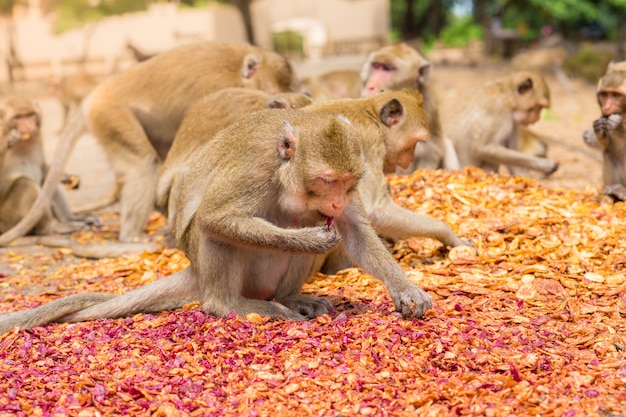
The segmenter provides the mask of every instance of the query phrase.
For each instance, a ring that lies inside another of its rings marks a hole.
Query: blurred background
[[[541,46],[559,51],[548,65],[559,65],[571,76],[582,76],[596,81],[610,59],[624,60],[626,0],[593,1],[589,0],[237,0],[230,1],[200,0],[159,1],[153,0],[0,0],[0,83],[4,85],[27,80],[61,79],[66,76],[84,73],[99,76],[118,71],[138,60],[185,42],[197,40],[245,41],[283,53],[293,60],[316,61],[327,57],[365,53],[387,43],[399,40],[411,42],[432,59],[445,62],[462,61],[471,64],[485,56],[506,59],[512,58],[520,52]]]
[[[463,90],[521,69],[538,71],[546,78],[552,92],[552,108],[544,113],[535,130],[554,137],[547,154],[561,163],[559,170],[548,177],[537,177],[544,185],[557,187],[601,189],[601,155],[582,143],[582,132],[600,115],[594,87],[610,61],[624,59],[626,0],[286,0],[186,0],[172,1],[140,0],[0,0],[0,99],[12,94],[25,94],[37,101],[42,110],[45,151],[50,161],[69,108],[75,106],[102,79],[174,46],[199,40],[245,41],[282,53],[292,61],[298,75],[304,78],[335,69],[360,69],[368,53],[383,45],[402,40],[417,48],[434,66],[432,81],[440,107],[444,129],[451,108]],[[114,191],[114,179],[108,162],[92,135],[86,134],[73,151],[66,168],[68,173],[81,176],[81,189],[66,192],[71,206],[86,204]]]

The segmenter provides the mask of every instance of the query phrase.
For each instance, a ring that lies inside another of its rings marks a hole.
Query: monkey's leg
[[[281,280],[275,293],[275,300],[284,305],[292,310],[309,318],[313,318],[328,313],[333,307],[332,303],[325,298],[308,295],[304,295],[300,293],[302,287],[305,281],[315,272],[313,269],[316,264],[314,256],[306,254],[304,255],[297,255],[292,258],[288,271]]]
[[[204,310],[218,317],[225,317],[233,311],[238,315],[244,317],[251,313],[255,313],[263,316],[276,318],[298,320],[302,321],[306,318],[278,302],[247,298],[243,296],[244,283],[246,279],[274,279],[261,271],[254,278],[250,278],[251,263],[260,253],[247,249],[240,249],[227,245],[215,243],[206,238],[202,238],[198,250],[200,254],[196,266],[198,283]]]
[[[120,242],[131,242],[139,239],[143,233],[149,217],[155,205],[157,180],[157,172],[158,156],[140,123],[130,111],[124,111],[113,109],[99,109],[95,104],[90,110],[90,120],[92,124],[92,130],[107,153],[110,162],[113,168],[117,181],[120,186],[120,207],[121,225],[119,237]]]
[[[77,322],[94,319],[126,317],[134,314],[176,309],[190,302],[199,300],[200,296],[196,281],[195,273],[192,268],[188,267],[183,270],[121,295],[117,296],[106,301],[61,317],[56,321],[67,322]]]

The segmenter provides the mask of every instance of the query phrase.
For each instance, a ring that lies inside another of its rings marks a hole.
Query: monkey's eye
[[[381,70],[389,72],[396,70],[394,69],[396,68],[391,65],[383,63],[375,62],[373,63],[372,64],[372,68],[377,70]]]
[[[36,116],[36,113],[34,112],[30,112],[28,113],[15,115],[14,118],[15,119],[20,119],[32,117]]]

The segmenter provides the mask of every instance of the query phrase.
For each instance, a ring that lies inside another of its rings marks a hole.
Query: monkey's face
[[[8,112],[7,116],[9,116],[5,124],[6,131],[13,131],[23,140],[27,140],[37,133],[40,123],[39,115],[33,110],[28,110],[26,111]]]
[[[626,109],[626,96],[620,91],[616,89],[604,89],[597,92],[597,97],[603,116],[608,116],[614,114],[618,114],[623,115]]]
[[[538,105],[532,107],[526,110],[519,110],[514,113],[514,118],[516,122],[523,126],[528,126],[533,124],[539,121],[541,115],[541,111],[546,107],[538,103]]]
[[[357,189],[358,179],[351,174],[347,173],[341,174],[332,174],[326,175],[318,176],[304,185],[304,193],[293,197],[285,202],[289,204],[290,211],[295,210],[300,213],[293,213],[303,215],[315,221],[320,221],[330,219],[341,215]]]

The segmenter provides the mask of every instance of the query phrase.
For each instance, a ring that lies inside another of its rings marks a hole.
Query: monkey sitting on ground
[[[500,166],[504,165],[512,169],[520,168],[535,170],[549,175],[558,169],[558,163],[547,158],[530,155],[520,152],[519,133],[520,126],[526,127],[539,121],[541,110],[550,106],[550,94],[548,86],[542,77],[532,72],[517,72],[512,75],[500,78],[468,91],[457,100],[457,105],[448,119],[447,132],[455,146],[461,166],[476,166],[489,171],[497,172]]]
[[[31,100],[23,97],[11,97],[4,102],[0,112],[1,123],[0,170],[0,233],[8,230],[20,221],[28,212],[39,194],[47,169],[44,157],[44,151],[40,128],[41,124],[41,112]],[[42,214],[27,232],[39,235],[53,233],[68,233],[85,228],[92,221],[88,218],[78,219],[70,211],[64,196],[57,186],[50,205],[46,207]]]
[[[12,230],[0,236],[0,245],[4,245],[23,235],[51,197],[52,184],[56,185],[64,164],[77,138],[88,127],[102,146],[113,168],[119,189],[121,224],[119,238],[120,242],[132,242],[140,239],[155,204],[158,165],[165,158],[188,106],[196,100],[210,93],[226,87],[241,87],[265,90],[272,93],[297,91],[298,83],[290,63],[282,56],[245,43],[198,42],[183,45],[161,53],[110,77],[97,86],[82,103],[80,112],[71,118],[65,131],[61,136],[42,193],[27,216]]]
[[[365,158],[366,170],[358,190],[369,219],[378,234],[386,238],[405,239],[412,237],[427,237],[438,240],[446,246],[472,245],[471,243],[458,237],[443,221],[419,214],[398,205],[392,200],[385,174],[394,173],[398,167],[406,168],[411,165],[415,157],[415,148],[416,144],[427,139],[426,118],[419,91],[411,89],[403,89],[398,91],[383,91],[368,98],[335,100],[315,102],[303,108],[304,111],[320,114],[343,114],[361,133],[360,137]],[[343,255],[341,245],[328,256],[322,272],[331,273],[350,266],[349,260]]]
[[[601,150],[603,159],[602,167],[604,187],[603,194],[611,196],[614,200],[626,201],[626,127],[624,122],[626,117],[626,71],[609,68],[608,72],[599,80],[597,90],[597,99],[603,116],[593,121],[593,128],[586,130],[583,134],[583,140],[590,147]]]
[[[411,237],[427,237],[438,240],[450,247],[469,244],[454,233],[444,222],[401,207],[392,200],[384,174],[395,172],[396,168],[409,166],[413,160],[415,144],[428,138],[421,94],[416,90],[405,89],[398,91],[385,91],[368,98],[319,101],[303,107],[304,111],[313,113],[345,116],[360,133],[358,138],[362,144],[367,169],[362,180],[359,192],[369,219],[377,233],[388,238],[403,239]],[[167,213],[176,213],[175,203],[178,199],[174,197],[167,198],[170,193],[173,197],[181,187],[182,174],[188,170],[191,157],[222,125],[215,118],[214,106],[221,101],[228,107],[230,92],[224,90],[210,95],[194,104],[187,113],[164,165],[159,180],[159,201],[164,205],[168,204]],[[332,272],[350,266],[345,257],[331,257],[323,272]],[[233,90],[241,100],[236,102],[234,107],[247,108],[236,103],[240,102],[246,103],[259,97],[257,93]],[[298,95],[287,95],[293,100],[298,99]],[[173,216],[167,215],[170,222]],[[232,109],[234,115],[237,109]]]
[[[73,322],[108,317],[112,318],[182,306],[188,300],[201,300],[203,311],[222,317],[234,312],[244,317],[252,313],[283,319],[303,320],[327,313],[333,308],[328,299],[300,294],[302,286],[314,271],[317,255],[327,252],[341,240],[350,259],[357,265],[383,281],[397,310],[406,318],[422,317],[432,304],[431,298],[410,280],[382,243],[368,222],[358,191],[359,181],[365,169],[357,131],[339,116],[316,115],[298,110],[263,110],[247,117],[223,130],[198,151],[184,179],[174,225],[177,244],[190,260],[190,267],[121,296],[100,293],[75,295],[60,299],[34,309],[0,315],[0,334],[16,326],[24,329],[52,322]]]

